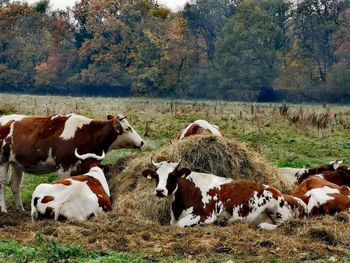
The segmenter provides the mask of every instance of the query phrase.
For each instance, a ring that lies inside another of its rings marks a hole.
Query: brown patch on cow
[[[187,137],[192,136],[196,134],[199,134],[199,130],[202,129],[199,125],[193,124],[192,124],[185,134],[184,137]]]
[[[80,164],[77,165],[77,174],[85,174],[89,172],[91,168],[96,167],[100,167],[102,170],[103,165],[100,164],[100,161],[97,160],[92,158],[88,158],[90,159],[82,160]]]
[[[80,175],[82,176],[75,176],[71,178],[73,180],[82,182],[86,182],[86,183],[93,193],[97,196],[99,205],[105,212],[113,210],[112,209],[112,207],[110,199],[99,180],[93,177],[84,175]]]
[[[297,183],[300,184],[305,180],[311,176],[313,175],[322,174],[325,172],[334,171],[334,166],[329,164],[323,164],[319,166],[318,167],[310,168],[302,174],[301,174],[299,178],[297,178]],[[346,170],[343,168],[348,166],[346,166],[342,166],[337,168],[340,170]]]
[[[54,197],[52,196],[44,196],[41,201],[41,203],[46,203],[50,202],[54,200]]]
[[[72,184],[71,180],[67,179],[61,179],[57,180],[51,183],[54,184],[62,184],[66,186],[68,186]]]
[[[271,186],[269,186],[265,189],[268,191],[272,193],[272,197],[277,200],[281,195],[281,192],[275,188]]]
[[[335,171],[331,171],[325,172],[322,174],[325,180],[326,180],[335,184],[340,185],[338,186],[345,185],[350,186],[350,171],[346,169],[338,169]]]

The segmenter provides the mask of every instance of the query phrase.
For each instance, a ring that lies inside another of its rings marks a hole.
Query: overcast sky
[[[159,4],[163,4],[174,10],[178,10],[178,9],[183,7],[184,5],[188,0],[157,0]],[[53,10],[58,9],[65,9],[66,6],[73,6],[76,0],[50,0],[51,5]],[[27,0],[29,4],[30,3],[33,3],[39,1],[37,0]]]

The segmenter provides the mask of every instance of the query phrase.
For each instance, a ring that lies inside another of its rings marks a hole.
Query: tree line
[[[289,101],[334,102],[350,102],[350,11],[349,0],[307,0],[299,1],[277,0],[192,0],[181,10],[175,12],[158,4],[156,0],[79,0],[71,9],[51,11],[49,0],[40,0],[34,4],[0,0],[0,91],[80,95],[137,96],[182,97],[193,98],[263,101],[285,100]]]

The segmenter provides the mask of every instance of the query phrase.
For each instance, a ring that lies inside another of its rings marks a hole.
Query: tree
[[[192,31],[195,37],[201,37],[205,40],[207,56],[211,61],[214,57],[215,51],[215,43],[221,35],[223,27],[227,20],[233,13],[234,7],[235,5],[233,1],[229,0],[197,0],[192,3],[187,3],[184,8],[183,12],[184,16],[188,22],[189,27]]]
[[[339,23],[339,13],[343,10],[344,2],[336,0],[305,0],[298,3],[294,16],[295,28],[295,33],[298,40],[300,40],[300,44],[305,57],[312,59],[314,63],[314,68],[311,73],[313,81],[317,81],[319,80],[325,82],[327,79],[327,75],[329,68],[334,64],[334,51],[335,51],[332,39],[333,33],[337,30]]]
[[[326,85],[329,93],[333,98],[334,101],[341,102],[345,101],[349,102],[350,100],[350,41],[350,7],[342,15],[340,20],[341,24],[338,30],[334,33],[335,59],[335,64],[330,68],[329,74],[328,81]]]
[[[259,2],[252,0],[246,0],[240,4],[236,13],[225,25],[223,38],[217,42],[216,64],[223,80],[221,87],[223,94],[232,94],[232,91],[238,89],[242,92],[249,92],[252,98],[257,98],[260,91],[272,88],[273,79],[277,76],[279,64],[278,63],[278,50],[282,48],[280,40],[283,32],[272,16],[257,3]]]
[[[35,67],[40,61],[44,60],[47,55],[48,40],[46,37],[46,25],[50,23],[48,16],[44,13],[42,8],[38,10],[37,7],[41,2],[37,3],[36,6],[31,6],[26,3],[13,3],[5,1],[1,6],[0,11],[0,72],[0,86],[9,90],[28,90],[32,88],[34,84]]]

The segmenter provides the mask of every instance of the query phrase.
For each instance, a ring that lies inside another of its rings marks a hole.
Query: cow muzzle
[[[165,190],[163,189],[156,189],[156,196],[162,198],[166,196],[165,194]]]
[[[144,144],[144,143],[145,142],[141,141],[140,145],[135,145],[134,148],[137,149],[141,149]]]

